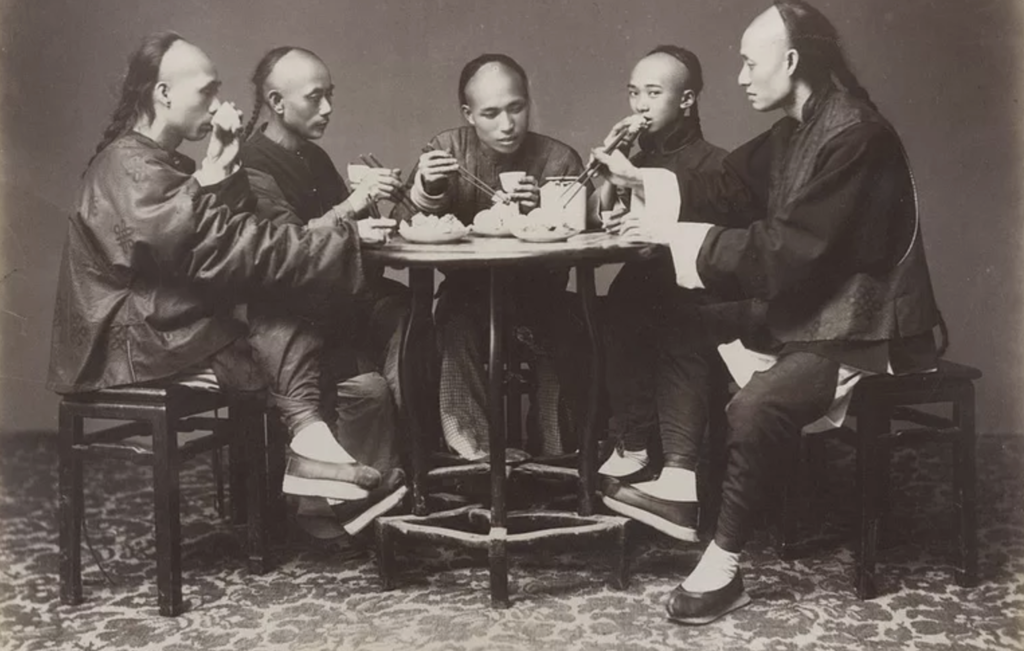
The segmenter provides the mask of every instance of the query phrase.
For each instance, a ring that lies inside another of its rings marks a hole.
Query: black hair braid
[[[868,104],[872,109],[878,111],[877,107],[871,98],[867,90],[862,86],[857,78],[850,68],[845,58],[841,57],[833,69],[833,75],[842,87],[853,96]]]
[[[286,55],[293,51],[298,51],[319,59],[314,53],[306,49],[292,46],[280,46],[270,50],[261,58],[256,67],[251,78],[254,89],[254,104],[251,117],[244,130],[243,140],[248,140],[256,130],[262,109],[266,105],[265,94],[265,83],[279,61]]]
[[[248,140],[255,131],[264,103],[262,88],[261,86],[256,88],[253,108],[252,109],[252,114],[244,129],[242,141]]]
[[[850,94],[877,110],[866,89],[862,86],[846,60],[836,28],[820,11],[804,0],[775,0],[774,5],[779,12],[787,31],[791,45],[800,54],[798,72],[816,91],[826,84],[837,83]]]
[[[165,54],[176,41],[185,40],[175,32],[159,32],[147,36],[129,58],[128,69],[123,81],[118,103],[105,130],[101,139],[87,165],[92,163],[96,156],[117,139],[131,130],[142,117],[154,118],[155,111],[152,101],[152,93],[158,81],[159,69]]]

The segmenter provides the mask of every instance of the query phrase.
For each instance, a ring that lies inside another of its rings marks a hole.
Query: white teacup
[[[502,190],[510,195],[515,189],[521,180],[526,177],[526,172],[518,171],[511,172],[506,172],[498,174]]]
[[[364,164],[348,164],[347,169],[347,174],[352,185],[357,185],[362,182],[368,172],[371,168]]]

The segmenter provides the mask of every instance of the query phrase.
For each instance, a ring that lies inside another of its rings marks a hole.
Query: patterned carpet
[[[157,617],[148,476],[112,461],[86,466],[88,534],[115,586],[106,581],[87,551],[83,553],[86,602],[74,608],[60,605],[57,597],[56,454],[52,436],[0,438],[0,648],[7,650],[161,649],[165,651],[343,649],[742,649],[746,651],[804,649],[1024,649],[1024,437],[983,436],[979,446],[981,586],[959,589],[951,580],[952,537],[948,467],[942,449],[900,453],[893,464],[895,501],[890,542],[881,554],[882,597],[863,603],[852,591],[852,545],[848,543],[795,562],[780,562],[765,533],[752,545],[743,565],[754,604],[705,628],[676,627],[664,618],[663,599],[696,561],[697,548],[676,545],[651,533],[640,532],[631,588],[618,592],[605,584],[611,569],[598,552],[552,553],[512,557],[513,607],[503,611],[489,609],[484,558],[430,547],[403,551],[398,589],[380,593],[373,559],[357,549],[291,543],[279,568],[265,576],[247,576],[234,529],[216,516],[211,468],[206,458],[192,462],[183,477],[185,595],[192,609],[175,619]],[[839,446],[828,448],[833,464],[809,518],[839,528],[850,516],[852,473],[848,457]]]

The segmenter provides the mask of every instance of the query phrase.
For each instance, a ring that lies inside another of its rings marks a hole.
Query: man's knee
[[[747,443],[757,439],[764,426],[776,416],[767,395],[760,391],[743,388],[729,402],[725,409],[730,441],[735,444]]]

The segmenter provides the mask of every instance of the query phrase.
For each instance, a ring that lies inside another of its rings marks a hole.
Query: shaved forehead
[[[651,84],[656,84],[666,88],[675,88],[681,91],[687,88],[691,76],[688,68],[674,56],[663,52],[658,52],[642,58],[633,69],[631,83],[636,86],[641,86]]]
[[[768,48],[784,50],[790,48],[788,33],[780,13],[774,5],[755,18],[744,33],[741,42],[741,51]]]
[[[194,45],[183,40],[177,40],[170,47],[164,55],[159,67],[159,80],[171,83],[192,75],[201,74],[215,80],[218,74],[212,62],[203,51]]]
[[[290,91],[314,85],[327,87],[331,85],[330,74],[325,64],[316,56],[301,50],[292,50],[283,56],[276,64],[266,80],[267,90],[277,90],[286,94]]]
[[[476,95],[475,91],[486,89],[507,88],[514,84],[521,95],[526,96],[527,92],[522,80],[517,72],[500,62],[489,62],[479,68],[466,84],[465,91],[468,100],[473,100]]]

